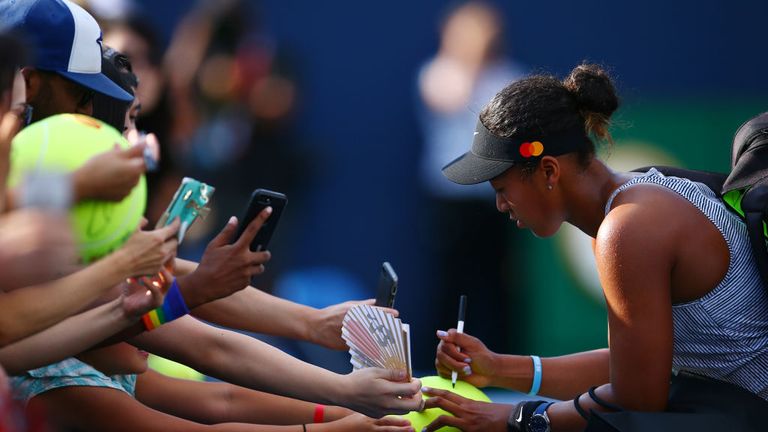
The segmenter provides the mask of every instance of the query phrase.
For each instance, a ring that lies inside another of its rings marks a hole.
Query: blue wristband
[[[542,366],[541,362],[540,357],[535,355],[531,355],[533,363],[534,371],[533,379],[531,388],[528,394],[532,396],[537,394],[540,388],[542,377]]]
[[[171,286],[165,297],[162,307],[165,317],[165,321],[168,322],[188,314],[190,312],[181,294],[176,278],[174,278]]]

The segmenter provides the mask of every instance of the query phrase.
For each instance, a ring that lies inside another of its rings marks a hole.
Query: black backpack
[[[675,167],[659,166],[654,167],[664,175],[685,178],[705,184],[721,198],[729,209],[740,216],[746,223],[752,249],[764,285],[768,290],[768,249],[766,243],[768,239],[768,227],[764,221],[768,219],[768,111],[751,119],[740,126],[735,135],[732,146],[731,169],[729,174],[684,169]],[[633,171],[642,172],[646,171],[652,167],[644,167]]]

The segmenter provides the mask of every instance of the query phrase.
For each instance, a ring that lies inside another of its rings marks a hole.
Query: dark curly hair
[[[612,142],[608,129],[610,118],[620,104],[613,84],[607,73],[599,66],[591,64],[580,64],[562,81],[550,75],[534,75],[510,84],[498,93],[480,113],[480,119],[489,131],[500,137],[531,136],[549,136],[580,126],[584,128],[587,139],[582,143],[575,143],[574,147],[582,166],[586,166],[595,154],[594,138]],[[532,158],[524,163],[524,170],[530,172],[537,166],[538,159]]]

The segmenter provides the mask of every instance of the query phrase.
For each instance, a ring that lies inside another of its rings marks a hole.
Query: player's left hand
[[[510,414],[514,410],[514,405],[480,402],[465,398],[449,391],[424,387],[422,389],[424,394],[431,397],[425,401],[425,409],[440,408],[451,413],[453,417],[445,415],[438,417],[423,430],[429,432],[438,430],[445,426],[453,426],[465,432],[481,431],[486,432],[507,432],[507,421]]]
[[[349,301],[331,306],[318,310],[314,317],[310,318],[309,327],[309,341],[327,348],[342,351],[349,349],[341,336],[342,322],[349,309],[357,305],[364,304],[373,305],[375,302],[374,298],[361,301]],[[380,308],[396,317],[400,314],[397,310],[388,308]]]

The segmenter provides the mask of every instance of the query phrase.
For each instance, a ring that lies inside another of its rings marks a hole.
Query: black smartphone
[[[256,235],[250,245],[250,251],[258,251],[267,249],[270,240],[280,219],[282,213],[287,203],[287,198],[284,194],[264,189],[256,189],[252,194],[243,216],[240,220],[236,237],[236,239],[240,238],[246,228],[255,217],[266,207],[272,207],[272,213]]]
[[[381,268],[380,274],[378,282],[375,306],[393,308],[398,285],[398,280],[397,276],[389,262],[383,262]]]

